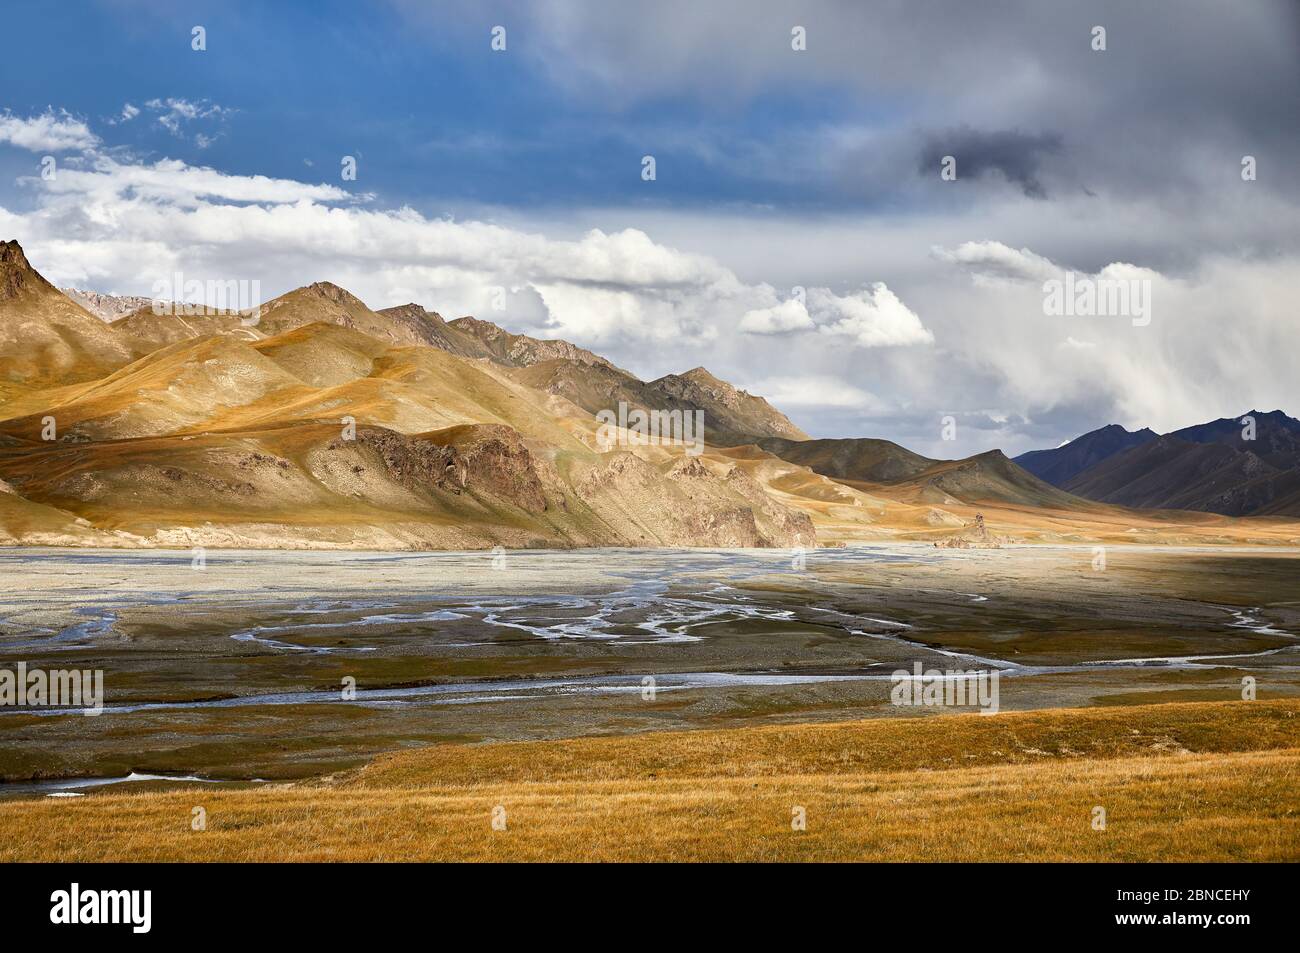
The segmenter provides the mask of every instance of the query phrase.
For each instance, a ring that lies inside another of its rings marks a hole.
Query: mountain
[[[1015,463],[1046,482],[1058,487],[1063,487],[1083,471],[1114,455],[1155,438],[1156,434],[1147,428],[1131,432],[1117,424],[1111,424],[1083,435],[1058,448],[1026,452],[1012,459]]]
[[[6,334],[0,391],[0,542],[59,545],[139,545],[454,549],[502,546],[815,546],[816,530],[797,493],[770,489],[763,460],[736,460],[711,450],[692,458],[679,446],[599,446],[595,416],[571,402],[511,376],[545,361],[637,382],[605,359],[570,344],[493,331],[487,322],[451,321],[412,305],[375,312],[344,289],[324,281],[282,295],[253,314],[156,315],[148,306],[107,324],[67,298],[31,268],[17,243],[6,243],[0,261],[0,328]],[[825,494],[814,481],[807,492]]]
[[[667,375],[649,383],[648,387],[653,391],[683,404],[701,409],[705,412],[706,425],[733,434],[783,437],[798,440],[808,439],[808,435],[764,399],[737,388],[713,375],[703,367],[698,367],[679,375]]]
[[[1158,436],[1146,429],[1131,433],[1116,425],[1101,428],[1053,450],[1036,451],[1016,457],[1017,462],[1068,492],[1096,501],[1140,508],[1189,510],[1229,515],[1300,516],[1300,422],[1280,411],[1263,412],[1253,410],[1237,417],[1223,418]],[[1242,421],[1252,419],[1253,428]]]
[[[993,502],[1011,505],[1065,509],[1090,509],[1087,501],[1054,487],[1020,467],[998,450],[992,450],[963,459],[952,461],[938,461],[933,466],[897,483],[916,487],[923,499],[929,502],[944,502],[954,499],[967,503],[984,503]]]
[[[935,465],[937,461],[921,456],[887,440],[866,438],[790,440],[778,437],[757,440],[758,446],[788,461],[806,466],[818,473],[837,479],[877,483],[892,483],[910,478]]]
[[[1200,444],[1220,444],[1242,452],[1250,452],[1271,465],[1281,469],[1287,469],[1300,465],[1300,422],[1279,410],[1268,412],[1252,410],[1238,417],[1221,419],[1172,432],[1172,436]],[[1241,422],[1248,418],[1253,421],[1253,434],[1247,440],[1247,425]]]
[[[1008,505],[1065,508],[1090,508],[1086,501],[1053,487],[1017,465],[997,449],[963,459],[947,461],[929,459],[886,440],[859,438],[794,441],[770,438],[758,441],[758,446],[786,460],[807,466],[813,471],[864,489],[883,484],[919,503],[996,503]]]
[[[1300,489],[1300,464],[1283,469],[1271,464],[1251,450],[1237,449],[1223,442],[1194,443],[1171,433],[1111,458],[1078,475],[1065,486],[1067,490],[1090,499],[1134,507],[1191,510],[1238,516],[1257,514],[1300,516],[1300,507],[1286,500]]]
[[[475,336],[450,325],[436,312],[432,312],[415,303],[382,309],[377,313],[414,330],[424,343],[456,355],[473,359],[493,357],[491,351]]]
[[[476,341],[483,350],[483,355],[499,363],[516,367],[526,367],[540,362],[558,359],[572,361],[585,366],[597,366],[619,371],[612,363],[592,352],[559,339],[540,339],[508,332],[491,322],[468,316],[449,321],[448,328]]]
[[[140,309],[153,307],[152,298],[137,296],[121,296],[66,287],[59,290],[83,308],[106,322],[110,322]]]
[[[1300,540],[1288,516],[1300,508],[1300,483],[1289,461],[1297,429],[1286,415],[1260,413],[1258,440],[1241,442],[1223,420],[1109,455],[1083,472],[1089,494],[1151,505],[1172,480],[1184,490],[1167,504],[1278,516],[1238,530],[1228,518],[1143,513],[1082,499],[1039,479],[995,451],[956,461],[933,460],[881,439],[812,440],[769,403],[699,368],[645,382],[595,353],[564,341],[532,338],[471,317],[450,321],[416,304],[376,310],[329,281],[298,288],[250,312],[155,314],[151,304],[105,323],[49,284],[11,241],[0,251],[0,545],[429,549],[603,546],[805,547],[867,539],[925,540],[950,545],[996,545],[1008,539],[1078,542],[1086,540]],[[636,409],[705,414],[704,446],[648,441],[604,425],[598,413]],[[1159,443],[1162,455],[1127,456]],[[1175,468],[1141,483],[1156,466]]]
[[[74,302],[52,285],[31,266],[17,241],[0,242],[0,384],[24,387],[91,380],[110,372],[135,356],[129,345],[118,337],[99,319]]]
[[[366,334],[382,342],[395,345],[418,345],[434,343],[434,336],[424,326],[401,315],[375,312],[348,291],[330,282],[322,281],[286,293],[261,306],[256,327],[262,334],[270,336],[318,322],[334,324]]]
[[[617,413],[620,403],[625,403],[630,411],[636,409],[689,413],[702,410],[704,417],[704,436],[708,443],[719,446],[748,444],[775,435],[804,434],[791,421],[761,398],[751,395],[715,378],[701,368],[683,375],[672,375],[647,383],[607,362],[599,364],[582,363],[575,359],[555,358],[512,369],[509,376],[528,386],[565,399],[593,415],[605,411]]]

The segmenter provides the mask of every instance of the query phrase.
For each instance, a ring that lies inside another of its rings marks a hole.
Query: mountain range
[[[1063,485],[1122,457],[1113,439],[1091,452],[1018,465],[996,450],[961,460],[933,460],[881,439],[814,440],[763,398],[735,387],[701,367],[647,381],[574,343],[513,333],[475,316],[449,320],[415,302],[377,310],[326,280],[290,291],[249,312],[156,313],[153,303],[81,291],[73,298],[38,274],[17,242],[0,243],[0,543],[33,545],[315,547],[393,549],[606,546],[803,547],[861,539],[958,540],[987,526],[1008,538],[1063,540],[1179,534],[1179,538],[1229,538],[1241,532],[1232,523],[1144,515]],[[705,446],[657,442],[622,428],[611,447],[597,415],[624,405],[637,410],[704,414]],[[1247,487],[1283,465],[1294,447],[1270,431],[1257,456],[1265,470],[1242,472]],[[1232,457],[1245,454],[1221,427],[1189,442]],[[1290,523],[1252,526],[1251,534],[1295,540]],[[1268,501],[1287,514],[1280,481]],[[1050,480],[1031,472],[1042,463]]]
[[[1264,412],[1252,410],[1236,417],[1221,419],[1160,435],[1146,428],[1133,433],[1113,424],[1088,433],[1056,449],[1029,452],[1014,459],[1020,466],[1056,487],[1087,499],[1133,507],[1191,510],[1235,516],[1260,515],[1300,516],[1300,422],[1279,410]]]

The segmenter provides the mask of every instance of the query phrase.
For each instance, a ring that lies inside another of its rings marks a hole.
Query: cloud
[[[544,336],[562,336],[590,346],[632,347],[637,341],[676,347],[699,347],[740,321],[745,312],[773,302],[770,286],[746,283],[714,259],[655,242],[644,231],[591,229],[572,239],[483,222],[430,218],[410,208],[369,209],[340,187],[262,176],[234,175],[173,159],[149,163],[125,163],[107,155],[92,155],[87,168],[62,170],[54,180],[25,179],[35,193],[36,209],[20,215],[0,210],[0,229],[19,236],[57,280],[90,281],[124,293],[143,293],[177,267],[197,276],[255,279],[272,294],[325,277],[347,287],[375,308],[416,300],[452,314],[474,313]],[[506,291],[507,312],[492,313],[500,291]]]
[[[127,213],[140,210],[140,203],[156,202],[171,203],[178,207],[195,207],[209,199],[256,203],[289,203],[305,201],[338,201],[352,199],[351,194],[336,186],[307,184],[293,180],[254,176],[229,175],[211,168],[189,165],[180,160],[165,159],[151,164],[122,163],[106,155],[97,155],[90,158],[90,169],[62,169],[55,179],[39,183],[47,199],[57,208],[59,197],[96,201],[105,212],[111,202],[117,211]]]
[[[772,306],[750,310],[744,314],[737,328],[742,332],[753,335],[781,335],[814,331],[820,334],[847,338],[860,347],[883,347],[933,343],[933,334],[923,326],[918,315],[909,308],[883,283],[878,282],[852,295],[839,296],[823,286],[808,289],[802,297],[795,297]]]
[[[948,457],[999,447],[1011,453],[1049,445],[1109,422],[1167,430],[1260,405],[1290,407],[1297,342],[1292,303],[1300,296],[1300,219],[1285,163],[1261,161],[1261,181],[1242,183],[1229,139],[1219,151],[1198,152],[1194,181],[1218,175],[1219,186],[1192,191],[1190,201],[1064,190],[1064,153],[1034,171],[1050,197],[1029,200],[1020,189],[984,189],[973,202],[936,182],[933,203],[920,212],[906,201],[865,215],[859,206],[825,213],[776,204],[768,209],[663,206],[482,209],[460,219],[377,202],[326,182],[243,175],[171,159],[144,162],[107,148],[83,125],[81,166],[62,166],[55,180],[23,179],[20,202],[0,197],[0,238],[19,238],[37,267],[58,283],[126,294],[149,294],[155,281],[178,269],[192,277],[259,279],[266,298],[317,279],[336,281],[376,308],[415,300],[450,316],[473,312],[515,331],[564,337],[595,348],[646,379],[702,362],[728,380],[749,381],[816,436],[883,436],[930,455]],[[1154,321],[1143,329],[1125,321],[1044,315],[1042,282],[1061,275],[1062,261],[1086,274],[1147,277],[1153,284]],[[899,134],[880,169],[909,199],[930,187],[910,173],[918,141]],[[1008,67],[1007,108],[1023,101],[1024,63]],[[947,412],[959,416],[959,442],[941,442],[939,420]],[[775,291],[797,286],[809,289],[801,303]],[[1021,120],[989,115],[995,129]],[[421,195],[422,208],[454,208]],[[491,310],[504,288],[505,311]],[[879,277],[888,281],[840,294]]]
[[[141,114],[140,108],[129,102],[125,102],[120,113],[117,117],[107,119],[106,122],[110,125],[119,125],[133,120]]]
[[[1247,152],[1272,157],[1273,179],[1262,187],[1280,196],[1295,195],[1300,184],[1300,125],[1294,121],[1294,90],[1300,86],[1300,15],[1293,0],[1263,0],[1244,11],[1218,0],[1186,0],[1177,6],[1099,0],[1096,19],[1083,22],[1040,0],[999,0],[991,4],[870,4],[831,0],[711,0],[660,0],[654,22],[628,16],[619,5],[576,0],[497,0],[500,20],[529,38],[510,51],[550,95],[643,138],[660,130],[636,126],[636,105],[682,103],[686,117],[704,117],[689,134],[722,178],[743,166],[754,196],[797,195],[813,201],[899,204],[899,192],[938,183],[937,158],[951,154],[958,159],[958,183],[901,197],[913,203],[1073,195],[1166,196],[1169,202],[1196,200],[1223,183],[1228,164]],[[393,0],[417,34],[449,53],[482,43],[483,20],[449,0]],[[1105,23],[1111,44],[1105,53],[1090,50],[1092,23]],[[796,23],[807,30],[807,52],[790,51],[790,29]],[[749,124],[746,115],[774,116],[775,123]],[[1013,188],[964,188],[1006,180]],[[889,147],[863,154],[867,141]],[[900,175],[920,165],[924,176]]]
[[[888,411],[887,405],[872,394],[834,378],[810,375],[806,376],[780,376],[766,378],[745,386],[745,390],[763,397],[778,408],[849,408],[877,413]]]
[[[6,111],[0,115],[0,143],[8,143],[19,148],[35,152],[83,151],[96,147],[100,141],[89,129],[83,121],[76,119],[67,112],[48,109],[45,113],[28,118],[17,117]]]
[[[981,278],[1020,281],[1043,281],[1061,276],[1062,269],[1043,256],[1038,255],[1026,248],[1016,250],[998,241],[984,240],[964,242],[952,250],[936,246],[931,252],[941,261],[966,267],[973,274]]]
[[[831,319],[825,323],[819,323],[818,330],[820,334],[847,337],[860,347],[883,347],[933,343],[934,335],[921,324],[919,316],[909,308],[882,282],[876,282],[869,288],[848,296],[837,296],[825,288],[809,289],[809,306],[813,314]]]
[[[938,177],[943,157],[950,156],[955,159],[956,181],[983,178],[995,173],[1020,188],[1026,197],[1043,199],[1048,194],[1039,178],[1047,157],[1062,152],[1062,138],[1059,133],[1047,132],[1033,134],[1012,130],[981,131],[966,126],[931,135],[918,157],[917,174]]]
[[[148,101],[143,105],[155,116],[155,123],[178,138],[185,138],[185,127],[191,123],[203,120],[223,120],[235,111],[206,100],[192,101],[181,98],[170,97],[165,99],[156,98]],[[205,148],[215,140],[216,136],[199,132],[194,135],[194,141],[201,149]]]
[[[803,302],[795,297],[774,306],[747,311],[740,321],[739,329],[747,334],[768,335],[784,334],[799,331],[815,329],[815,324]]]
[[[996,286],[999,282],[1018,283],[1039,286],[1048,281],[1061,281],[1070,270],[1026,248],[1016,250],[1000,242],[987,240],[966,242],[953,249],[938,247],[932,249],[932,254],[941,261],[966,267],[976,284]],[[1163,276],[1158,271],[1124,262],[1111,262],[1094,274],[1077,271],[1073,272],[1076,278],[1090,278],[1128,282],[1161,280]]]

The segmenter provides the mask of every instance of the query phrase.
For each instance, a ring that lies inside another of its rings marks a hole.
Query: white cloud
[[[124,293],[147,293],[157,279],[180,267],[188,274],[255,279],[271,294],[324,278],[345,286],[376,308],[413,299],[453,315],[476,313],[543,336],[562,336],[590,346],[653,342],[662,347],[709,342],[747,311],[773,300],[769,286],[747,284],[714,259],[657,243],[637,228],[608,232],[593,228],[573,240],[483,222],[431,219],[409,208],[376,210],[359,207],[354,196],[336,186],[231,174],[170,159],[148,164],[129,164],[105,155],[91,155],[89,168],[62,170],[55,180],[24,179],[36,192],[36,209],[20,216],[0,211],[0,225],[32,247],[32,254],[55,279],[89,282]],[[498,288],[507,290],[508,312],[499,315],[490,310]]]
[[[876,282],[869,288],[848,296],[836,296],[827,289],[813,288],[808,291],[810,309],[820,320],[824,314],[832,319],[825,323],[819,323],[818,331],[823,334],[847,337],[860,347],[883,347],[933,343],[933,334],[925,328],[917,314],[909,308],[882,282]]]
[[[180,268],[188,278],[257,279],[268,297],[317,280],[334,280],[375,308],[416,300],[450,317],[473,312],[511,329],[588,345],[647,378],[702,363],[726,379],[745,380],[818,436],[884,436],[934,456],[951,456],[1001,446],[1010,453],[1043,446],[1107,422],[1166,430],[1264,405],[1292,411],[1297,343],[1291,303],[1300,295],[1300,258],[1283,243],[1292,208],[1270,219],[1270,197],[1234,196],[1280,252],[1248,260],[1236,255],[1183,259],[1178,277],[1115,262],[1098,274],[1151,279],[1154,320],[1147,328],[1104,318],[1052,318],[1043,313],[1042,276],[1061,274],[1049,257],[994,241],[966,241],[972,235],[1007,234],[1064,260],[1104,261],[1113,247],[1137,261],[1151,245],[1128,246],[1128,236],[1147,236],[1161,209],[1080,198],[1053,220],[1017,209],[978,209],[941,218],[787,217],[670,210],[579,209],[558,220],[507,218],[514,225],[431,217],[408,208],[381,209],[335,185],[224,172],[175,160],[141,163],[98,152],[97,139],[86,129],[75,141],[88,151],[80,167],[61,167],[56,180],[21,179],[31,198],[19,212],[0,206],[0,237],[20,239],[34,263],[54,282],[125,294],[149,294],[155,282]],[[1217,206],[1204,218],[1168,226],[1182,240],[1189,227],[1237,247],[1255,235]],[[963,425],[958,444],[940,442],[940,418],[948,412],[975,422],[984,407],[998,407],[1009,422]],[[890,280],[846,295],[830,291],[863,279],[862,261]],[[802,306],[784,301],[775,288],[808,287]],[[1055,220],[1084,221],[1089,227],[1061,232]],[[505,289],[506,311],[491,310],[496,288]],[[861,346],[875,349],[865,370]],[[887,407],[864,388],[890,397]]]
[[[997,241],[967,241],[952,249],[936,247],[932,251],[939,260],[966,267],[978,279],[1025,281],[1041,281],[1060,277],[1062,269],[1047,259],[1025,248],[1017,250]]]
[[[831,377],[809,375],[769,377],[748,385],[744,389],[754,394],[762,396],[778,408],[849,408],[874,413],[884,413],[888,408],[880,399],[863,390]]]
[[[42,114],[28,118],[17,117],[6,111],[0,115],[0,143],[8,143],[19,148],[35,152],[82,151],[96,147],[100,141],[81,120],[77,120],[65,111],[56,112],[51,109]]]
[[[191,123],[204,120],[222,120],[235,111],[206,100],[192,101],[181,98],[170,97],[165,99],[156,98],[148,101],[143,105],[155,116],[155,123],[178,138],[185,138],[185,127]],[[198,131],[193,137],[195,144],[201,149],[207,148],[218,136]]]
[[[56,202],[59,196],[76,197],[78,201],[92,200],[99,203],[120,202],[117,212],[126,213],[142,210],[139,201],[172,203],[182,207],[195,207],[204,199],[219,199],[237,202],[288,203],[303,201],[338,201],[351,198],[351,194],[336,186],[307,184],[292,180],[253,176],[228,175],[211,168],[188,165],[184,161],[167,159],[151,164],[123,164],[107,156],[92,157],[89,169],[63,169],[55,179],[39,182],[48,198]]]
[[[754,335],[780,335],[806,331],[849,338],[857,346],[868,348],[933,343],[933,334],[924,327],[917,314],[909,308],[883,283],[877,282],[867,289],[845,296],[838,296],[827,288],[815,287],[805,291],[806,303],[798,296],[768,307],[753,309],[745,313],[738,326],[740,331]]]
[[[771,307],[756,309],[746,312],[740,321],[739,328],[742,332],[761,335],[785,334],[790,332],[814,329],[815,324],[804,303],[796,298],[792,298]]]

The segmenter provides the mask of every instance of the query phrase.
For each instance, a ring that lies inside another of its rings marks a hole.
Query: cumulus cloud
[[[766,335],[785,334],[797,331],[811,330],[815,328],[815,324],[803,301],[792,297],[774,306],[750,310],[742,318],[739,325],[741,331],[751,334]]]
[[[27,118],[15,116],[8,111],[0,114],[0,143],[6,143],[29,151],[38,152],[82,151],[93,148],[100,142],[83,121],[77,119],[65,111],[48,109],[45,113]]]
[[[840,296],[824,287],[809,288],[802,297],[795,297],[775,305],[746,311],[738,326],[740,331],[754,335],[779,335],[809,331],[846,338],[859,347],[884,347],[933,343],[933,335],[922,323],[918,315],[904,304],[884,283],[879,282],[854,294]]]
[[[818,333],[846,337],[860,347],[882,347],[933,343],[933,334],[923,326],[918,315],[904,304],[883,282],[876,282],[869,288],[847,296],[838,296],[826,289],[815,288],[809,290],[809,306],[813,314],[831,319],[818,325]]]
[[[511,329],[588,345],[647,378],[702,363],[768,397],[814,436],[885,436],[928,455],[950,457],[1000,446],[1010,453],[1045,446],[1111,421],[1166,430],[1264,405],[1294,411],[1295,300],[1300,296],[1300,259],[1294,204],[1238,179],[1183,215],[1173,216],[1161,204],[1051,195],[1051,209],[1003,189],[1006,204],[930,215],[764,215],[676,209],[580,210],[568,217],[514,210],[504,224],[437,217],[405,207],[384,208],[331,184],[241,175],[176,160],[129,161],[85,130],[69,140],[86,152],[82,166],[61,168],[56,179],[25,178],[22,206],[0,207],[0,237],[22,240],[33,262],[55,282],[126,294],[149,294],[156,281],[179,269],[189,278],[259,279],[266,298],[318,279],[336,281],[376,308],[414,300],[450,316],[473,313]],[[1060,262],[1081,263],[1093,276],[1142,277],[1152,282],[1154,321],[1145,328],[1124,320],[1044,315],[1042,284],[1062,273]],[[956,444],[941,441],[941,418],[951,412],[960,422]],[[808,287],[803,299],[782,300],[774,288]],[[889,279],[846,294],[832,292],[878,276]],[[873,348],[865,376],[862,348]]]
[[[475,313],[539,335],[565,337],[590,346],[630,347],[637,342],[693,348],[714,340],[749,312],[774,303],[771,286],[747,283],[713,258],[661,244],[639,229],[591,230],[571,239],[483,222],[431,218],[409,208],[371,209],[337,186],[261,176],[234,175],[172,159],[133,164],[97,153],[88,157],[88,168],[63,170],[54,180],[26,179],[36,198],[36,209],[20,215],[0,210],[0,225],[32,247],[35,259],[57,279],[87,282],[123,293],[145,293],[159,277],[180,266],[188,274],[255,279],[274,294],[324,277],[343,285],[377,308],[414,299],[451,314]],[[864,323],[835,331],[863,338],[898,333],[888,325],[901,305],[886,292],[879,303],[885,311],[859,316]],[[824,292],[812,298],[843,324],[855,302]],[[507,311],[494,313],[493,304],[504,297]]]

